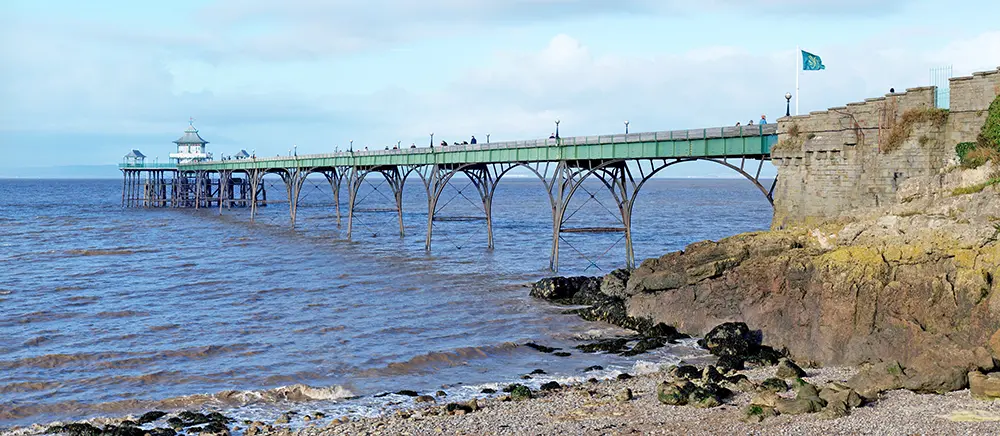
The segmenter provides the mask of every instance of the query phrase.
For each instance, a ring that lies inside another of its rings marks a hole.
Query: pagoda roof
[[[242,150],[234,156],[237,158],[243,158],[250,157],[249,153],[247,153],[245,149],[242,149]]]
[[[130,158],[143,158],[147,157],[138,150],[135,149],[131,150],[132,151],[123,157]]]
[[[176,144],[196,144],[203,145],[209,143],[198,135],[198,130],[191,124],[184,132],[183,136],[173,142]]]

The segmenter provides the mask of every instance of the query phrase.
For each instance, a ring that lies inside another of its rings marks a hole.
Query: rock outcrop
[[[983,183],[960,170],[925,178],[908,179],[900,189],[898,203],[872,213],[870,218],[847,223],[826,223],[818,227],[743,234],[721,240],[693,243],[682,251],[647,260],[630,274],[624,290],[615,289],[615,295],[630,295],[626,301],[627,316],[674,326],[684,333],[703,335],[720,323],[738,321],[751,325],[774,348],[784,348],[795,361],[832,365],[872,364],[884,371],[894,365],[898,373],[884,373],[866,383],[925,392],[943,392],[967,387],[969,371],[993,369],[1000,350],[1000,185],[988,185],[979,192],[956,195],[955,186]]]

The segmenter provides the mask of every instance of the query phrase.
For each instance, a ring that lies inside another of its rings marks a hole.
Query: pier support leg
[[[405,182],[405,173],[398,167],[381,168],[379,171],[385,178],[393,193],[397,214],[400,238],[403,238],[405,234],[404,230],[402,201],[403,189]]]
[[[258,207],[258,196],[262,187],[262,181],[266,171],[259,169],[251,169],[247,171],[247,176],[250,188],[249,200],[250,212],[250,221],[254,223]]]
[[[232,178],[232,171],[219,171],[219,215],[222,215],[224,204],[231,204],[232,191],[230,190],[230,186]]]
[[[295,228],[298,206],[302,187],[306,179],[311,172],[311,168],[287,168],[280,174],[285,184],[289,202],[290,224],[293,229]]]
[[[339,167],[321,171],[321,172],[326,178],[332,189],[337,226],[341,226],[340,193],[343,180],[345,176],[350,170],[348,167]]]
[[[348,187],[348,193],[349,197],[348,202],[348,211],[347,238],[350,242],[352,238],[353,232],[353,225],[354,211],[358,193],[365,176],[367,175],[367,171],[363,171],[357,167],[351,167],[350,171]]]

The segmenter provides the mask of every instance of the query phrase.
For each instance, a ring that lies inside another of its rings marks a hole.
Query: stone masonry
[[[955,147],[959,142],[974,142],[984,122],[987,108],[1000,92],[1000,67],[993,71],[977,72],[971,76],[950,78],[950,107],[946,115],[935,110],[935,87],[910,88],[905,91],[798,116],[785,117],[778,120],[779,143],[772,150],[772,161],[778,170],[772,227],[776,229],[842,218],[856,218],[871,209],[894,201],[900,183],[910,177],[937,174],[956,162]],[[924,113],[934,120],[900,124],[908,111]],[[893,148],[889,138],[894,126],[904,139]]]

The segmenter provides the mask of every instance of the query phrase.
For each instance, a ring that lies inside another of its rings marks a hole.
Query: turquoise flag
[[[825,66],[823,65],[820,57],[811,53],[802,50],[803,64],[803,70],[809,71],[810,70],[824,70]]]

